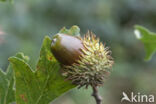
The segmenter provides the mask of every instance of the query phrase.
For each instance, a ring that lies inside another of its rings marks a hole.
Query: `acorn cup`
[[[67,79],[72,81],[72,83],[78,85],[79,87],[86,86],[86,89],[90,84],[93,88],[93,86],[98,86],[102,85],[109,75],[110,74],[110,70],[114,62],[111,56],[111,52],[107,46],[106,48],[92,32],[88,32],[83,38],[69,35],[61,33],[59,33],[52,38],[51,49],[52,52],[57,60],[62,64],[63,68],[62,67],[63,73],[63,74]]]

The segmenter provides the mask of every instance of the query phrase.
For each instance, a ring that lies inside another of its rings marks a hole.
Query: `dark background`
[[[104,104],[121,104],[120,99],[121,101],[122,93],[124,90],[129,96],[131,92],[145,94],[156,94],[156,54],[151,61],[147,62],[143,60],[145,53],[143,45],[140,41],[137,40],[134,34],[134,25],[137,24],[144,26],[154,32],[156,32],[156,0],[14,0],[11,2],[0,2],[0,67],[4,70],[6,69],[9,63],[7,58],[14,55],[19,51],[24,53],[26,55],[30,56],[31,60],[30,63],[34,69],[36,62],[43,39],[45,35],[51,36],[57,33],[61,28],[65,26],[69,28],[73,25],[78,25],[81,29],[81,34],[85,34],[89,30],[93,31],[104,43],[111,48],[112,52],[115,62],[111,76],[100,90],[101,96],[102,94]],[[56,100],[53,104],[95,104],[94,100],[91,96],[91,89],[86,90],[83,88],[79,90],[74,89],[64,95]],[[127,102],[123,102],[123,104],[128,104]]]

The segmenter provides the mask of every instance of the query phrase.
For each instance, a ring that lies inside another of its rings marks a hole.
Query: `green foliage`
[[[13,73],[11,68],[10,65],[9,66],[6,73],[4,72],[0,69],[0,104],[9,104],[11,102],[15,101],[14,97],[13,82],[13,74],[12,76]]]
[[[29,64],[25,61],[19,57],[15,56],[9,58],[10,63],[11,63],[13,68],[15,72],[16,93],[15,97],[16,99],[16,103],[19,104],[48,104],[53,100],[67,91],[75,87],[76,86],[70,83],[72,82],[65,80],[65,79],[61,74],[60,70],[61,68],[58,61],[55,58],[51,52],[51,39],[47,36],[46,36],[43,42],[42,47],[40,53],[39,61],[38,62],[35,71],[33,71]],[[60,33],[69,32],[71,33],[71,35],[75,35],[79,34],[80,29],[76,26],[75,26],[68,30],[64,28],[62,32]]]
[[[147,29],[141,26],[135,26],[135,30],[136,28],[135,32],[137,39],[139,39],[144,45],[146,53],[145,60],[150,60],[152,56],[156,51],[156,33],[151,32]]]
[[[60,33],[64,33],[70,35],[80,36],[80,28],[77,26],[76,25],[72,26],[70,29],[66,29],[64,26],[59,32]]]
[[[14,95],[15,91],[13,87],[14,86],[13,71],[11,66],[9,65],[7,69],[7,72],[6,73],[4,72],[0,69],[0,104],[8,104],[15,101],[15,99]],[[22,53],[18,53],[17,55],[16,53],[16,57],[18,57],[18,58],[27,62],[28,61],[28,57],[24,56]]]

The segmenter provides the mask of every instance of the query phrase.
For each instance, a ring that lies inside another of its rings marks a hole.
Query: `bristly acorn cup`
[[[71,35],[59,33],[53,37],[51,45],[51,50],[54,55],[56,58],[62,65],[63,74],[67,79],[72,81],[72,83],[78,85],[80,89],[80,87],[84,86],[88,87],[89,85],[92,86],[93,90],[93,96],[95,97],[97,104],[102,104],[101,99],[96,93],[97,93],[97,86],[99,86],[103,84],[105,79],[109,76],[110,72],[110,70],[114,62],[111,56],[111,52],[107,46],[106,48],[92,32],[88,32],[83,38],[81,37],[71,36]]]

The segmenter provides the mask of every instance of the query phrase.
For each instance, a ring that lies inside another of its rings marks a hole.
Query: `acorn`
[[[80,56],[82,53],[81,49],[85,49],[84,48],[82,41],[76,37],[70,35],[59,33],[53,37],[51,45],[51,50],[55,57],[61,64],[66,65],[71,65],[77,61],[80,57]]]
[[[84,86],[88,87],[89,85],[94,86],[98,86],[102,85],[109,75],[110,74],[110,70],[114,62],[113,63],[113,59],[111,56],[111,52],[108,47],[105,47],[99,40],[99,38],[96,38],[95,34],[91,33],[93,32],[89,32],[83,37],[78,37],[65,34],[61,33],[59,33],[52,38],[51,49],[52,52],[57,60],[61,63],[63,72],[62,75],[64,75],[67,79],[72,81],[72,83],[77,85],[80,87]]]

